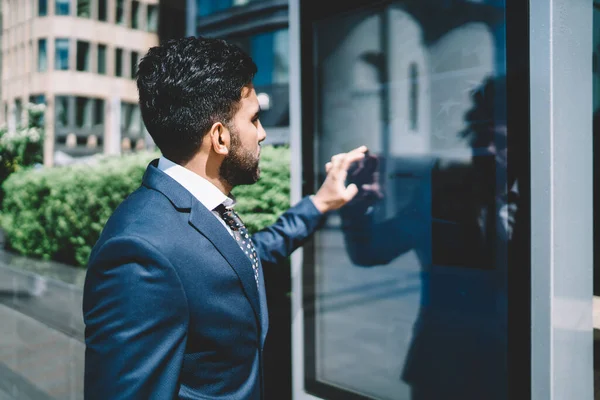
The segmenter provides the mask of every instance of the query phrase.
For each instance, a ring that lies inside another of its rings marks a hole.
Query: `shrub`
[[[27,117],[26,121],[21,121],[15,132],[8,132],[5,126],[0,129],[0,205],[2,201],[3,195],[1,188],[2,183],[13,173],[25,167],[42,163],[43,159],[43,135],[44,137],[43,123],[44,105],[37,105],[29,104],[27,107]]]
[[[9,246],[23,255],[55,260],[76,265],[84,266],[95,243],[107,219],[119,204],[140,185],[143,174],[149,161],[157,157],[156,153],[141,152],[136,154],[117,158],[112,157],[100,160],[97,165],[73,165],[59,168],[22,170],[12,174],[4,184],[5,196],[1,223],[5,230]],[[252,233],[274,221],[289,205],[289,149],[265,147],[261,159],[262,179],[255,185],[236,188],[234,192],[238,201],[236,208]]]

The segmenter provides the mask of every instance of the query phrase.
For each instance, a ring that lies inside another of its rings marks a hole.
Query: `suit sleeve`
[[[178,389],[178,381],[186,343],[189,313],[185,294],[178,276],[169,261],[149,243],[139,238],[120,238],[109,240],[91,257],[84,289],[83,309],[86,341],[84,390],[86,399],[170,399],[176,396]]]
[[[281,215],[274,224],[254,234],[252,239],[262,262],[267,263],[277,264],[283,261],[296,249],[305,243],[310,236],[321,226],[325,219],[325,215],[320,212],[309,197],[305,197],[296,205]]]

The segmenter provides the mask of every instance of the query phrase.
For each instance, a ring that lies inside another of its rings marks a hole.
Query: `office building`
[[[134,78],[138,61],[148,48],[158,43],[159,0],[4,0],[2,6],[2,106],[0,117],[12,130],[21,118],[26,103],[46,103],[44,159],[45,165],[53,165],[56,157],[74,157],[100,153],[117,154],[143,148],[149,145],[137,103],[137,90]]]

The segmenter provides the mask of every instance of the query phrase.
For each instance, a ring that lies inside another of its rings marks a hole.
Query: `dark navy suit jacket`
[[[267,310],[262,270],[260,277],[260,289],[257,288],[250,261],[220,221],[183,187],[157,168],[156,159],[146,170],[142,186],[128,197],[111,216],[91,254],[84,289],[83,310],[86,327],[85,399],[259,399],[263,397],[263,348],[268,326]],[[255,234],[252,238],[263,265],[281,262],[317,229],[324,217],[306,197],[281,216],[274,225]]]

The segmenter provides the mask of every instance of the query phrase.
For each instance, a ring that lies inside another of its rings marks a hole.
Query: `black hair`
[[[160,46],[151,48],[139,63],[137,75],[137,84],[139,95],[139,103],[143,120],[149,133],[164,156],[177,163],[187,162],[197,153],[203,138],[213,124],[219,121],[227,125],[239,108],[243,88],[252,84],[257,68],[251,57],[237,46],[218,39],[196,37],[169,40]]]
[[[487,77],[482,84],[472,91],[471,96],[473,107],[466,113],[464,118],[467,124],[467,128],[459,134],[464,138],[467,139],[473,148],[486,147],[494,141],[494,133],[490,129],[493,125],[506,123],[506,76]]]

